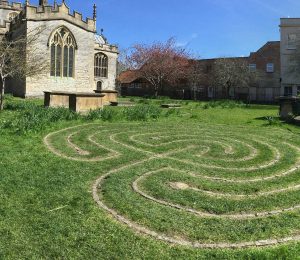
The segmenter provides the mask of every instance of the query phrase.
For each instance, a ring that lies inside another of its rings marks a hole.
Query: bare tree
[[[210,81],[212,85],[217,86],[225,87],[227,99],[230,97],[230,92],[231,88],[236,87],[240,87],[249,88],[255,82],[256,76],[256,72],[250,70],[247,60],[240,58],[220,58],[215,61],[213,65],[211,77]]]
[[[21,79],[23,80],[27,77],[32,77],[44,73],[47,69],[49,67],[49,63],[45,59],[45,55],[38,55],[36,51],[38,47],[37,42],[40,35],[44,29],[42,26],[33,30],[26,35],[15,36],[11,34],[6,35],[0,42],[0,76],[1,80],[0,91],[0,110],[3,110],[4,106],[4,96],[7,78],[12,78]]]
[[[197,59],[192,59],[189,61],[189,65],[187,71],[186,77],[187,81],[190,86],[191,90],[194,91],[194,99],[196,99],[196,89],[207,76],[204,70],[205,70],[203,64],[202,64],[200,59],[199,58]]]
[[[177,46],[174,38],[171,38],[165,43],[160,42],[149,45],[138,44],[133,46],[132,51],[127,58],[129,62],[131,69],[137,70],[142,78],[144,78],[151,84],[154,89],[156,97],[162,91],[164,83],[174,84],[180,80],[186,77],[186,70],[188,67],[189,60],[189,56],[185,49],[181,48]]]
[[[119,54],[117,64],[117,76],[118,76],[123,72],[129,69],[130,69],[130,64],[128,64],[127,56],[128,52],[128,49],[121,49],[119,52]]]

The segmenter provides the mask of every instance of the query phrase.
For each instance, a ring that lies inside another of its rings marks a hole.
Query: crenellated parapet
[[[6,9],[14,11],[21,11],[23,7],[23,4],[18,2],[14,2],[10,3],[7,1],[2,1],[0,0],[0,9]]]
[[[94,19],[88,18],[84,21],[81,13],[74,11],[72,15],[70,12],[70,8],[64,2],[60,5],[51,6],[49,5],[41,6],[37,6],[27,5],[25,9],[26,15],[26,20],[31,21],[43,21],[60,20],[64,20],[90,32],[96,32],[96,22]]]
[[[106,44],[102,44],[96,43],[95,46],[95,50],[98,51],[102,51],[115,53],[119,53],[118,47],[115,45]]]
[[[11,23],[19,14],[23,9],[23,5],[20,3],[15,2],[9,3],[8,1],[0,0],[0,33],[1,37],[6,33],[9,31]]]
[[[6,21],[4,21],[4,24],[0,24],[0,36],[6,34],[10,29],[10,22]]]
[[[108,43],[107,39],[106,39],[102,33],[101,35],[95,34],[95,35],[95,51],[102,51],[114,53],[119,53],[118,47],[116,45],[112,45]],[[103,31],[104,30],[101,30],[101,34]]]

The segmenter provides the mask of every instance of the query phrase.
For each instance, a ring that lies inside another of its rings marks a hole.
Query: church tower
[[[6,0],[1,0],[0,3],[2,5],[8,5],[8,1]]]
[[[48,4],[48,0],[39,0],[39,5],[42,6],[47,6]]]

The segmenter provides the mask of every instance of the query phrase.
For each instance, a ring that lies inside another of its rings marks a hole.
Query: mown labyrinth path
[[[126,225],[138,234],[148,235],[155,239],[175,244],[201,248],[243,248],[259,246],[272,246],[285,243],[300,241],[300,146],[295,135],[271,128],[263,128],[193,125],[126,124],[110,125],[89,124],[65,129],[52,133],[45,137],[44,142],[50,151],[64,159],[99,165],[99,178],[93,183],[93,197],[99,206],[119,222]]]

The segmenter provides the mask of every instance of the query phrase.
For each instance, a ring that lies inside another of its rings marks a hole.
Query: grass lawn
[[[205,259],[300,259],[300,131],[298,127],[282,123],[277,118],[278,106],[246,105],[229,102],[210,103],[177,101],[183,106],[179,109],[160,109],[159,105],[170,100],[148,100],[136,98],[130,100],[137,104],[136,108],[114,107],[82,116],[62,110],[45,110],[40,107],[41,101],[23,101],[10,98],[7,102],[7,109],[0,113],[0,198],[0,259]]]

